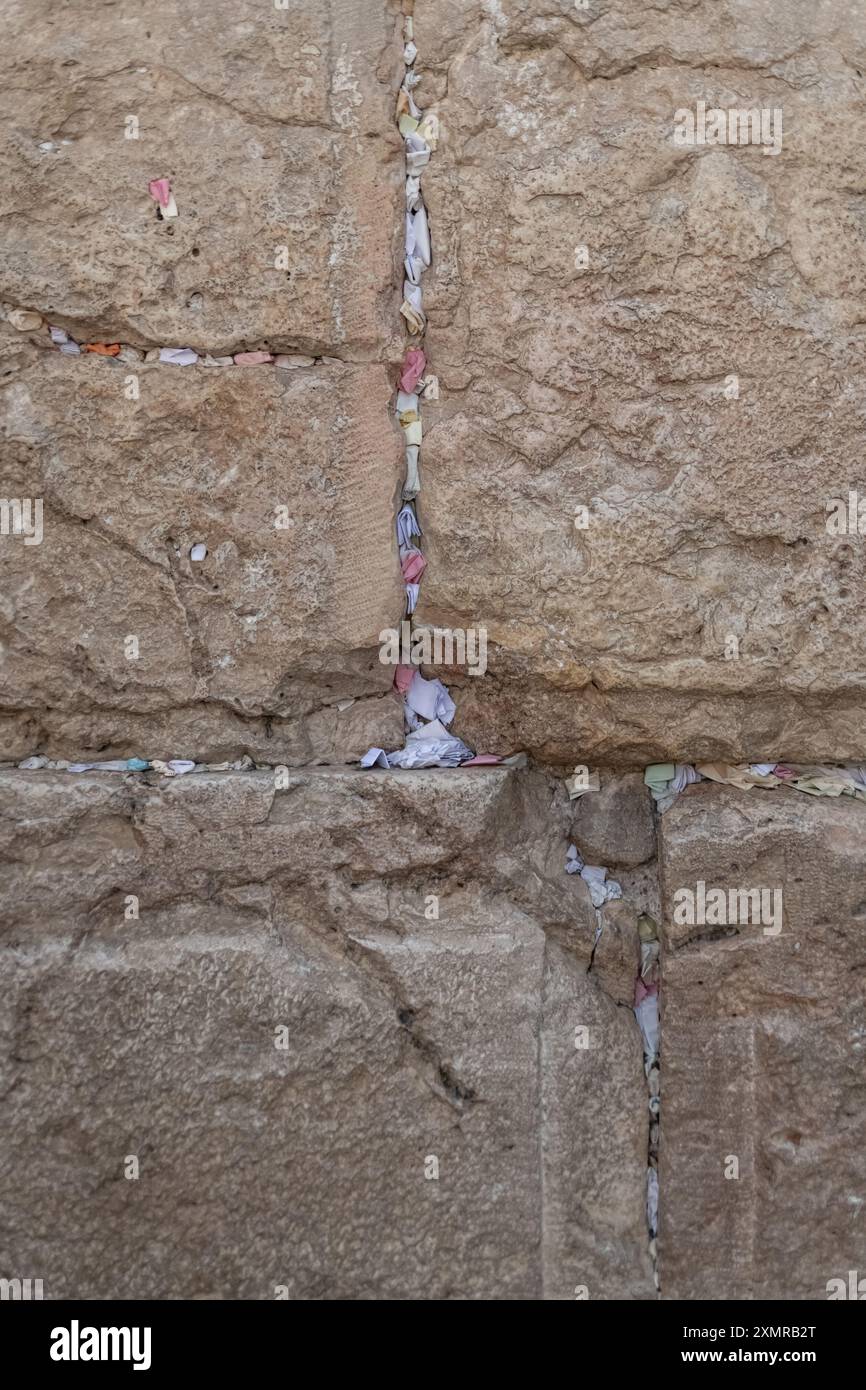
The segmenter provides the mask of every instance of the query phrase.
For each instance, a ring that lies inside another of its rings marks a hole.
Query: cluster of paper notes
[[[33,771],[45,770],[81,773],[93,771],[103,773],[138,773],[152,771],[169,778],[196,772],[248,771],[272,766],[263,764],[256,764],[250,756],[246,755],[240,759],[216,764],[198,763],[189,759],[145,759],[138,757],[97,761],[73,761],[53,759],[43,756],[30,756],[17,764],[18,770]]]
[[[423,305],[422,277],[432,262],[432,245],[428,215],[421,189],[421,175],[438,143],[438,118],[432,113],[423,113],[412,95],[420,80],[415,64],[419,52],[414,41],[414,21],[410,12],[404,15],[404,61],[407,68],[397,97],[396,120],[405,147],[405,210],[403,298],[400,311],[410,336],[420,340],[407,346],[401,368],[394,412],[403,432],[406,468],[402,494],[403,507],[398,518],[398,542],[408,617],[414,614],[426,561],[416,540],[421,535],[414,504],[421,490],[420,453],[423,435],[421,400],[438,399],[439,389],[436,377],[427,372],[427,359],[422,343],[427,321]],[[400,522],[407,510],[411,517]]]
[[[405,216],[403,297],[400,311],[412,342],[407,346],[401,366],[394,410],[403,435],[406,469],[396,527],[401,570],[405,588],[407,620],[414,614],[427,562],[420,545],[422,531],[415,504],[421,490],[420,455],[423,437],[422,401],[439,399],[438,378],[429,371],[423,340],[427,322],[423,302],[422,277],[432,262],[432,243],[428,216],[421,189],[421,176],[438,144],[439,126],[437,115],[421,111],[412,95],[420,80],[415,64],[417,58],[411,0],[404,0],[404,57],[406,72],[397,97],[396,121],[405,146]],[[440,679],[425,679],[415,667],[398,665],[393,687],[403,702],[406,731],[404,748],[390,752],[374,746],[361,758],[361,767],[414,768],[473,766],[499,763],[503,760],[492,754],[478,755],[447,728],[455,716],[455,704]]]
[[[780,763],[770,761],[761,763],[733,765],[718,762],[693,765],[668,763],[651,765],[645,769],[644,781],[649,787],[660,813],[666,811],[688,785],[703,780],[709,780],[741,789],[786,787],[811,795],[828,797],[849,796],[866,801],[866,767],[855,764],[831,765]]]
[[[255,366],[273,363],[277,368],[290,369],[313,365],[315,359],[311,358],[272,353],[266,350],[239,351],[231,355],[215,356],[186,347],[141,348],[118,342],[77,342],[65,328],[47,322],[38,312],[14,308],[7,315],[7,321],[21,333],[46,333],[46,346],[56,347],[63,355],[74,356],[86,354],[115,359],[127,365],[158,363],[180,366],[200,365],[206,367]]]
[[[420,544],[422,533],[415,504],[421,490],[420,456],[423,437],[422,402],[439,399],[439,380],[429,369],[423,340],[427,322],[421,280],[432,263],[431,227],[421,188],[421,179],[440,138],[438,115],[420,110],[413,95],[419,83],[412,0],[403,0],[405,73],[397,97],[396,120],[405,150],[405,221],[402,301],[400,311],[409,338],[400,369],[394,408],[405,449],[405,475],[396,527],[407,620],[414,614],[427,562]],[[405,713],[405,748],[389,753],[373,748],[362,758],[362,766],[408,767],[444,767],[498,763],[503,760],[492,754],[477,755],[448,729],[456,711],[454,703],[440,679],[425,679],[416,668],[398,668],[394,684]],[[218,357],[188,346],[137,347],[119,342],[77,342],[68,329],[49,323],[37,311],[18,307],[7,314],[10,324],[22,333],[45,334],[46,344],[69,356],[87,354],[128,364],[153,363],[176,366],[247,367],[274,363],[277,368],[312,365],[313,359],[273,354],[266,349],[246,350]],[[200,770],[226,770],[234,764],[211,768],[182,759],[150,760],[135,758],[88,763],[65,763],[34,756],[19,765],[24,769],[65,768],[70,771],[139,772],[154,770],[169,778]],[[170,177],[161,175],[147,184],[159,220],[173,220],[180,216]],[[190,559],[199,564],[207,557],[207,546],[199,541],[190,550]]]

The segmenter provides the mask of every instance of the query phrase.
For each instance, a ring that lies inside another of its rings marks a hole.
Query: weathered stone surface
[[[10,197],[1,230],[0,301],[37,310],[81,340],[191,346],[216,355],[259,346],[328,360],[307,370],[177,368],[69,358],[47,349],[47,331],[18,334],[4,322],[0,347],[6,428],[0,496],[45,499],[45,541],[25,549],[20,538],[1,537],[3,703],[0,750],[3,756],[185,755],[216,762],[248,751],[261,760],[303,763],[355,759],[371,742],[394,748],[402,740],[402,718],[389,690],[393,673],[377,660],[378,633],[398,620],[403,604],[392,519],[402,454],[389,407],[393,379],[383,366],[400,352],[393,287],[401,184],[392,95],[400,60],[399,20],[385,0],[337,0],[323,8],[292,0],[286,9],[217,0],[200,12],[172,2],[155,7],[85,2],[69,10],[13,4],[7,11],[0,92],[11,137],[0,165]],[[146,185],[157,176],[170,176],[181,216],[162,222]],[[199,540],[209,547],[206,562],[192,566],[188,549]],[[139,660],[126,660],[124,637],[139,638]],[[274,529],[275,507],[288,508],[288,528]],[[139,380],[140,400],[128,400],[131,371]],[[289,268],[274,268],[284,246]]]
[[[402,602],[392,500],[402,464],[387,407],[389,384],[383,367],[334,364],[282,374],[266,366],[225,370],[153,365],[136,368],[138,399],[127,399],[130,368],[109,360],[71,359],[54,353],[12,372],[1,386],[4,420],[2,496],[44,499],[42,544],[26,545],[22,537],[2,537],[3,690],[0,747],[7,758],[39,752],[69,758],[90,755],[188,756],[216,762],[245,751],[273,763],[355,758],[372,742],[394,748],[402,742],[402,717],[390,690],[394,671],[378,661],[378,633],[398,618]],[[207,544],[207,559],[193,564],[188,552],[197,541]],[[138,659],[128,659],[125,638],[138,637]]]
[[[642,1209],[647,1109],[635,1021],[589,978],[584,905],[560,866],[568,809],[542,776],[493,770],[375,775],[331,769],[295,771],[279,793],[268,774],[195,774],[167,783],[92,775],[0,772],[0,854],[4,863],[2,982],[2,1267],[44,1278],[46,1297],[270,1297],[284,1284],[293,1298],[570,1298],[584,1285],[593,1299],[652,1296]],[[128,894],[139,896],[139,920],[124,920]],[[122,1176],[128,1154],[141,1163],[138,1181]],[[574,1047],[578,1026],[589,1028],[589,1048]],[[424,1178],[431,1155],[439,1160],[439,1180]],[[288,1050],[274,1047],[278,1027],[288,1028]]]
[[[332,0],[327,6],[292,0],[284,9],[252,0],[213,0],[203,8],[169,0],[157,6],[84,0],[73,7],[39,6],[13,0],[4,10],[1,98],[9,141],[0,168],[8,196],[0,240],[4,267],[1,297],[48,314],[77,337],[202,348],[218,354],[269,344],[276,350],[379,358],[384,344],[397,337],[391,298],[394,232],[401,177],[391,114],[400,50],[394,8],[382,0]],[[162,222],[147,189],[150,179],[171,177],[180,217]],[[138,122],[138,138],[125,138],[130,117]],[[275,266],[281,246],[287,248],[288,268]]]
[[[443,137],[425,180],[436,259],[425,285],[428,351],[443,392],[425,411],[422,510],[428,556],[419,617],[441,625],[486,624],[491,638],[490,672],[460,689],[461,728],[485,747],[524,746],[563,763],[579,756],[625,765],[670,757],[858,757],[866,742],[861,594],[866,568],[861,537],[827,535],[825,504],[863,486],[860,382],[865,366],[861,322],[866,256],[854,209],[863,177],[863,152],[850,114],[863,106],[857,71],[866,59],[866,18],[843,4],[820,7],[780,0],[742,7],[726,22],[717,6],[616,0],[602,10],[528,0],[426,0],[415,17],[427,99],[440,113]],[[783,143],[776,156],[754,146],[680,147],[673,141],[674,113],[702,101],[717,107],[783,108]],[[588,530],[574,527],[580,507],[588,507]],[[739,659],[725,659],[730,636],[739,642]],[[739,397],[725,395],[736,375]]]
[[[863,864],[866,841],[866,807],[849,799],[820,800],[782,791],[742,793],[723,787],[692,787],[661,820],[660,840],[665,918],[662,977],[662,1078],[660,1263],[662,1296],[673,1299],[826,1299],[828,1280],[866,1266],[866,1232],[858,1216],[866,1196],[866,1084],[864,1080],[866,917]],[[783,927],[778,935],[764,935],[764,924],[715,927],[672,923],[673,893],[700,880],[709,887],[783,889]],[[725,1178],[732,1157],[739,1161],[739,1178]]]
[[[0,536],[0,756],[255,758],[296,768],[279,793],[270,774],[119,778],[0,771],[0,1268],[44,1278],[48,1297],[270,1297],[283,1284],[293,1298],[652,1298],[644,1212],[648,1098],[632,1007],[640,908],[661,919],[652,811],[635,766],[661,759],[862,759],[866,740],[862,537],[827,534],[827,503],[866,487],[862,464],[864,243],[862,122],[866,19],[846,4],[782,0],[736,7],[620,0],[583,9],[567,0],[418,0],[419,102],[440,115],[443,135],[423,182],[434,238],[425,345],[442,397],[424,405],[422,621],[489,631],[489,674],[453,680],[458,733],[481,748],[620,769],[573,809],[543,776],[498,770],[387,775],[310,768],[402,742],[402,718],[376,645],[403,609],[393,524],[403,459],[390,408],[399,354],[402,167],[393,116],[401,46],[398,0],[214,0],[206,6],[79,0],[73,7],[8,1],[0,68],[6,132],[0,285],[1,496],[44,499],[43,544]],[[665,1298],[824,1298],[828,1280],[864,1268],[864,806],[700,786],[663,817],[661,1280]],[[784,890],[783,932],[672,921],[670,895],[697,882]],[[674,144],[674,112],[700,103],[783,111],[782,150]],[[268,346],[278,368],[140,367],[137,352],[166,344],[219,354]],[[562,873],[567,838],[622,882],[599,939],[586,885]],[[61,357],[27,318],[35,312],[84,339],[131,344],[123,362]],[[170,176],[181,216],[161,221],[146,184]]]
[[[635,907],[623,899],[613,899],[600,910],[603,929],[596,945],[593,957],[592,972],[606,993],[618,1003],[627,1008],[633,1008],[636,981],[640,967],[640,940],[638,930],[638,913]]]
[[[605,774],[598,791],[585,794],[573,803],[572,837],[587,863],[634,868],[652,858],[655,853],[655,831],[651,797],[641,774]]]

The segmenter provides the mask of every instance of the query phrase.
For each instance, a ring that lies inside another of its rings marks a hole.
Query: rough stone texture
[[[216,762],[244,751],[273,763],[356,757],[373,741],[395,747],[402,742],[402,716],[390,690],[394,671],[378,662],[377,635],[399,615],[402,599],[392,515],[400,461],[385,407],[389,385],[383,367],[335,364],[284,374],[265,367],[228,370],[151,365],[138,368],[139,400],[125,399],[130,368],[115,362],[63,358],[55,353],[11,374],[0,388],[4,409],[3,496],[44,498],[44,540],[36,546],[12,536],[1,539],[3,683],[0,747],[8,758],[39,752],[69,758],[90,755],[188,756]],[[204,563],[191,563],[188,551],[199,540],[209,547]],[[125,637],[138,636],[139,658],[127,659]],[[288,527],[276,527],[279,506],[288,508]],[[341,712],[337,704],[355,698],[359,702]]]
[[[270,1297],[283,1284],[294,1298],[652,1298],[643,1215],[648,1102],[632,1003],[639,908],[661,917],[651,803],[633,771],[569,809],[542,776],[475,771],[384,776],[302,770],[279,793],[268,774],[126,779],[0,772],[0,1095],[0,1272],[44,1278],[48,1297]],[[826,503],[862,492],[864,233],[862,126],[866,18],[839,0],[669,0],[649,8],[639,0],[418,0],[419,101],[442,117],[442,142],[423,180],[434,240],[426,347],[443,396],[424,407],[422,621],[489,630],[487,678],[454,680],[460,734],[485,749],[631,769],[652,759],[862,758],[865,742],[861,538],[826,535]],[[310,765],[401,742],[401,717],[376,642],[402,611],[393,523],[402,460],[390,403],[404,337],[397,314],[403,189],[392,105],[401,69],[398,0],[227,0],[51,4],[6,0],[0,90],[5,130],[0,306],[34,309],[78,338],[225,352],[262,347],[318,359],[305,371],[143,367],[65,358],[0,323],[1,496],[45,499],[44,543],[0,536],[0,757],[185,756]],[[663,818],[661,1278],[665,1298],[823,1298],[827,1280],[864,1267],[864,806],[697,786]],[[670,892],[697,882],[785,888],[784,932],[725,935],[671,922]],[[783,150],[674,145],[673,112],[697,104],[783,108]],[[620,879],[626,899],[606,905],[601,939],[585,885],[562,873],[566,837]],[[146,183],[170,175],[181,217],[161,222]],[[123,1180],[125,1154],[139,1156],[140,1180]],[[124,920],[126,895],[140,898],[140,920]]]
[[[32,1271],[50,1297],[273,1297],[274,1285],[287,1285],[293,1298],[572,1298],[580,1285],[595,1299],[652,1297],[643,1210],[647,1110],[636,1022],[588,977],[588,908],[561,866],[568,809],[542,776],[491,770],[375,775],[331,769],[294,772],[281,792],[267,774],[196,774],[167,783],[93,775],[0,772],[0,853],[4,862],[2,1009],[4,1122],[0,1186],[0,1269]],[[123,920],[127,894],[140,896],[140,920]],[[140,1179],[123,1179],[124,1158],[139,1157]],[[439,1159],[439,1181],[423,1177],[428,1156]],[[273,1046],[277,1026],[288,1027],[288,1051]],[[589,1049],[574,1047],[577,1026],[589,1028]],[[424,916],[432,893],[439,897],[439,920]]]
[[[655,853],[655,830],[651,797],[641,774],[603,774],[599,791],[587,793],[575,801],[571,835],[586,863],[629,868],[634,868],[652,858]]]
[[[325,7],[292,0],[286,9],[220,0],[199,10],[179,3],[28,5],[6,5],[0,93],[11,138],[0,166],[10,196],[0,230],[0,301],[37,310],[81,340],[120,341],[138,346],[187,345],[216,354],[261,346],[327,358],[310,371],[141,367],[138,401],[128,400],[129,365],[64,357],[46,347],[47,332],[17,335],[4,322],[0,358],[5,434],[0,465],[0,496],[45,499],[45,541],[26,549],[21,538],[0,537],[3,695],[0,754],[15,759],[36,752],[70,758],[138,753],[219,761],[249,752],[261,760],[300,763],[354,759],[372,742],[393,748],[402,742],[402,718],[389,692],[394,672],[378,662],[378,633],[398,621],[404,604],[392,521],[403,457],[389,405],[401,336],[393,300],[401,182],[392,93],[400,64],[399,21],[387,0],[331,0]],[[149,178],[170,175],[181,216],[164,223],[147,191]],[[204,565],[190,565],[188,547],[202,539],[211,551]],[[126,660],[123,638],[138,635],[142,657]],[[289,509],[289,529],[274,529],[275,506]],[[139,139],[123,137],[128,115],[139,120]],[[288,247],[289,271],[273,268],[281,246]]]
[[[635,986],[641,959],[637,909],[623,899],[614,899],[601,909],[602,932],[593,953],[592,973],[609,996],[628,1009],[634,1004]]]
[[[580,9],[568,0],[424,0],[415,19],[427,98],[439,112],[444,136],[425,180],[436,261],[425,282],[429,355],[442,383],[442,400],[425,411],[422,511],[429,562],[418,616],[437,625],[487,625],[492,643],[489,674],[460,690],[461,729],[485,747],[528,746],[541,757],[569,763],[578,756],[625,765],[672,757],[858,757],[866,742],[861,595],[866,559],[860,538],[826,535],[825,503],[864,485],[862,454],[863,298],[866,268],[862,221],[863,154],[855,113],[863,113],[866,16],[840,1],[818,7],[806,0],[652,5],[626,0]],[[774,157],[755,147],[682,148],[673,144],[674,112],[703,100],[710,106],[783,108],[783,147]],[[724,659],[728,634],[739,638],[739,660]],[[739,399],[723,395],[729,374],[739,376]],[[591,513],[587,531],[573,526],[582,505]],[[589,269],[575,267],[578,246],[589,248]]]
[[[662,1296],[673,1299],[825,1299],[828,1280],[866,1266],[866,1229],[859,1215],[866,1199],[866,1083],[864,1077],[866,978],[866,899],[863,876],[866,806],[849,800],[820,800],[782,791],[743,793],[719,787],[693,786],[661,820],[660,846],[665,914],[662,972],[662,1076],[660,1269]],[[675,889],[697,884],[727,888],[782,887],[784,911],[782,934],[768,937],[760,925],[741,925],[725,938],[709,927],[673,925],[671,909]],[[739,1158],[739,1179],[724,1179],[725,1165],[731,1155]]]
[[[400,52],[393,6],[382,0],[289,0],[284,10],[255,0],[212,0],[202,8],[174,0],[143,6],[132,0],[78,0],[71,6],[11,0],[4,7],[3,81],[0,90],[8,145],[0,169],[9,195],[0,240],[4,264],[2,297],[47,314],[80,337],[200,347],[217,354],[270,344],[276,349],[377,358],[394,331],[392,262],[395,213],[401,180],[391,113]],[[169,222],[160,220],[147,183],[171,176],[180,216]],[[276,248],[288,247],[289,271],[275,268]],[[124,138],[129,115],[139,121],[139,139]]]

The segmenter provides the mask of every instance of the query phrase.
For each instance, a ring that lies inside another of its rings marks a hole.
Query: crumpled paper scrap
[[[439,720],[444,724],[449,724],[454,717],[456,710],[455,704],[441,680],[437,679],[428,680],[416,671],[405,698],[407,708],[425,720]]]
[[[422,535],[414,509],[408,506],[404,506],[397,515],[396,523],[398,543],[402,546],[411,544],[412,537]]]
[[[435,153],[440,137],[440,124],[438,115],[433,112],[427,112],[423,116],[417,130],[417,134]]]
[[[192,365],[198,362],[198,354],[190,348],[180,348],[164,347],[159,349],[158,357],[160,362],[178,365]]]
[[[636,1007],[634,1011],[642,1036],[645,1057],[649,1059],[654,1058],[658,1055],[660,1034],[658,991],[646,995]]]
[[[174,759],[166,761],[152,759],[150,767],[164,777],[173,777],[187,774],[195,769],[196,765],[193,760]]]
[[[567,850],[566,857],[565,872],[571,875],[579,874],[585,865],[583,860],[574,844],[570,844]]]
[[[580,875],[589,888],[591,900],[595,907],[601,907],[605,902],[622,897],[621,885],[615,880],[607,880],[607,869],[602,866],[595,866],[585,865],[580,871]]]
[[[773,787],[780,784],[780,780],[773,775],[766,775],[753,771],[749,765],[729,765],[721,763],[704,763],[697,766],[696,771],[701,777],[736,787],[742,790],[748,790],[755,786]]]
[[[389,767],[389,762],[386,754],[383,749],[376,747],[372,747],[360,758],[360,766],[365,769],[374,766],[380,766],[386,769]]]
[[[395,673],[394,686],[398,693],[405,694],[411,685],[417,669],[408,665],[397,665]]]
[[[662,813],[672,805],[681,791],[687,786],[702,779],[701,773],[689,764],[663,763],[648,766],[645,771],[644,782],[649,787],[658,809]]]
[[[424,351],[419,348],[408,348],[405,354],[400,377],[400,387],[403,392],[414,393],[419,382],[423,376],[426,365],[426,357]]]
[[[415,583],[419,581],[426,567],[426,559],[421,551],[415,548],[410,548],[401,556],[401,571],[405,581]]]
[[[400,313],[406,320],[408,331],[413,334],[419,334],[423,333],[426,323],[423,312],[417,310],[405,298],[400,309]]]
[[[149,181],[148,188],[151,197],[158,203],[161,215],[165,220],[178,217],[178,212],[174,197],[171,191],[171,182],[167,177]]]
[[[404,501],[414,500],[421,492],[421,483],[419,471],[419,445],[411,445],[406,448],[406,476],[402,490],[402,497]]]
[[[405,252],[408,257],[417,257],[422,263],[424,267],[430,267],[432,255],[431,242],[426,207],[422,201],[416,211],[406,213]]]
[[[404,748],[388,754],[389,765],[406,768],[443,767],[456,767],[474,757],[473,751],[457,737],[451,734],[439,720],[433,720],[407,736]]]

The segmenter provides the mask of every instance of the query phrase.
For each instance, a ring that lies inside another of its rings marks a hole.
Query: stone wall
[[[0,773],[4,860],[2,1078],[5,1111],[0,1268],[44,1270],[46,1297],[271,1298],[281,1285],[295,1298],[571,1299],[580,1285],[594,1298],[646,1298],[653,1294],[644,1213],[647,1118],[639,1032],[630,1010],[620,1008],[587,972],[596,924],[592,908],[561,871],[566,799],[539,774],[461,771],[383,776],[320,769],[293,773],[281,792],[268,774],[202,774],[157,785],[120,783],[106,775]],[[590,1047],[575,1048],[577,1027],[589,1029]],[[137,1181],[124,1178],[130,1156],[141,1165]],[[136,919],[126,917],[130,894],[138,898]]]
[[[4,544],[5,671],[2,735],[5,756],[23,758],[36,749],[55,758],[173,754],[217,762],[244,753],[269,761],[299,763],[357,758],[373,740],[400,741],[402,720],[390,692],[392,673],[377,660],[377,636],[400,606],[391,514],[398,459],[385,408],[389,387],[382,365],[333,362],[289,372],[254,367],[220,371],[149,364],[136,368],[140,400],[123,402],[128,366],[40,352],[6,383],[7,424],[15,439],[4,468],[5,496],[45,497],[42,545]],[[192,564],[189,550],[201,540],[209,547],[204,564]],[[127,657],[126,636],[137,638],[137,657]]]
[[[7,1],[1,62],[6,210],[0,222],[0,497],[42,499],[42,543],[0,531],[0,1277],[43,1277],[47,1298],[546,1299],[811,1299],[865,1260],[863,804],[797,793],[692,785],[660,818],[641,776],[648,761],[866,761],[861,544],[864,239],[861,115],[866,19],[839,1],[587,0],[214,0],[210,5]],[[394,117],[406,15],[414,10],[419,105],[439,118],[441,138],[422,185],[433,237],[423,344],[441,393],[425,404],[420,516],[426,565],[416,623],[488,632],[488,672],[440,669],[458,704],[453,730],[480,752],[529,754],[529,766],[406,772],[349,769],[369,746],[400,747],[405,723],[379,639],[405,612],[394,521],[404,470],[393,395],[408,336],[399,318],[405,169]],[[697,885],[781,893],[780,930],[677,920],[675,895]],[[699,106],[780,112],[777,143],[679,145],[676,113]],[[634,1011],[642,912],[661,930],[661,1116]],[[33,756],[65,762],[136,758],[247,765],[174,777],[18,769]],[[584,880],[563,872],[569,842],[619,881],[623,895],[595,908]],[[600,790],[568,804],[562,774],[578,763],[600,769]],[[124,344],[119,356],[59,352],[47,324],[82,344]],[[147,188],[169,177],[180,215],[164,219]],[[854,493],[853,525],[828,530],[828,508]],[[657,1159],[661,1194],[658,1239],[645,1200]],[[276,361],[219,368],[207,360],[261,351]],[[194,348],[195,366],[153,360],[165,346]]]
[[[661,820],[660,849],[666,920],[663,966],[663,1116],[660,1159],[661,1209],[660,1256],[665,1297],[685,1299],[826,1299],[828,1281],[863,1266],[866,1240],[858,1218],[866,1193],[866,1084],[864,1078],[866,979],[866,903],[863,890],[864,806],[843,798],[836,802],[702,786],[692,788]],[[759,925],[674,924],[671,908],[676,890],[701,883],[726,892],[760,888],[779,894],[779,919]]]
[[[419,619],[489,630],[489,677],[461,682],[461,727],[469,741],[567,764],[578,752],[621,766],[665,758],[855,758],[863,747],[860,593],[864,560],[856,537],[827,535],[825,504],[860,484],[863,247],[859,226],[858,60],[865,22],[843,5],[646,6],[618,0],[601,13],[559,0],[424,0],[415,17],[421,100],[441,118],[441,141],[424,181],[436,252],[425,282],[426,344],[443,390],[426,411],[422,515],[428,559]],[[260,348],[319,360],[299,373],[247,369],[238,382],[205,368],[141,370],[139,400],[126,399],[124,364],[51,357],[8,329],[2,385],[7,421],[2,483],[46,499],[46,555],[4,584],[4,643],[13,678],[4,700],[4,736],[13,757],[37,744],[81,755],[161,736],[197,758],[271,748],[279,761],[353,758],[366,742],[393,742],[395,720],[375,657],[377,633],[401,616],[391,505],[400,472],[399,445],[389,412],[399,332],[401,161],[392,108],[401,69],[399,6],[384,0],[271,9],[255,4],[78,4],[71,10],[11,4],[2,87],[11,139],[2,172],[12,200],[0,230],[4,302],[38,312],[79,338],[222,353]],[[674,114],[699,103],[782,111],[782,146],[677,146]],[[170,175],[182,215],[161,221],[146,183]],[[130,630],[146,639],[146,663],[132,672],[118,638]],[[182,560],[199,539],[210,554],[191,584]],[[274,532],[273,508],[289,506],[292,528]],[[335,706],[352,697],[367,703],[344,721]]]
[[[317,5],[295,0],[285,8],[220,0],[201,11],[182,3],[143,7],[130,0],[111,6],[80,0],[72,7],[7,5],[2,90],[5,126],[13,132],[1,169],[11,199],[0,229],[3,302],[38,313],[79,341],[120,342],[142,350],[174,345],[214,355],[265,348],[309,363],[294,369],[181,367],[51,353],[46,330],[22,334],[3,323],[1,495],[44,499],[44,541],[27,549],[3,537],[3,685],[0,737],[6,757],[172,754],[217,761],[245,753],[274,762],[346,761],[374,742],[397,743],[403,725],[389,693],[392,675],[377,659],[378,632],[399,618],[401,598],[392,516],[401,458],[389,411],[391,362],[401,350],[391,302],[401,177],[391,113],[399,53],[399,22],[385,0]],[[148,192],[149,179],[170,176],[180,215],[164,221]],[[188,551],[199,541],[209,548],[204,564],[191,566]],[[126,635],[138,637],[140,657],[126,657]]]
[[[2,988],[0,1063],[3,1121],[0,1269],[38,1271],[49,1297],[368,1299],[652,1299],[654,1253],[663,1299],[816,1299],[863,1262],[864,1104],[863,806],[780,794],[691,787],[660,821],[660,885],[654,889],[654,833],[634,864],[637,832],[610,855],[625,894],[595,913],[585,883],[562,873],[570,833],[590,852],[613,802],[633,828],[648,805],[627,783],[573,822],[560,785],[538,772],[456,770],[387,775],[295,769],[278,791],[270,773],[202,774],[176,779],[0,772]],[[638,955],[637,909],[661,907],[663,930],[659,1248],[650,1245],[644,1209],[650,1120],[640,1034],[631,1009]],[[697,885],[782,890],[779,929],[677,925],[672,908],[678,890]]]
[[[492,642],[489,679],[467,682],[459,701],[465,732],[486,746],[516,740],[546,759],[569,762],[577,750],[609,764],[664,760],[858,757],[864,746],[861,595],[866,563],[859,539],[827,535],[825,503],[864,485],[862,459],[863,297],[866,261],[859,200],[863,165],[857,132],[866,20],[841,3],[822,6],[779,0],[745,4],[541,3],[537,0],[418,0],[416,26],[444,134],[425,187],[438,251],[425,294],[430,314],[427,342],[442,383],[442,399],[428,411],[423,517],[431,564],[422,592],[421,618],[447,625],[487,624]],[[783,148],[675,145],[675,112],[706,106],[782,109]],[[739,659],[725,659],[733,636]]]

